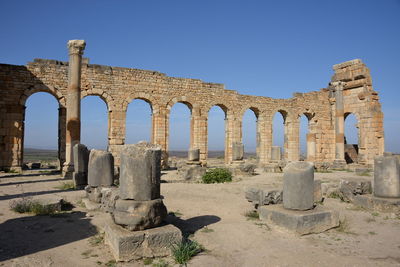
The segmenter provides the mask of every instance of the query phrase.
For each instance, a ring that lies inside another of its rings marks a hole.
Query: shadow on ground
[[[175,216],[173,213],[169,213],[166,219],[166,222],[172,224],[180,229],[184,238],[187,238],[192,234],[208,225],[213,224],[220,221],[221,219],[220,217],[213,215],[205,215],[193,217],[185,220],[180,218],[180,217]]]
[[[56,178],[52,179],[48,179],[34,180],[24,181],[12,182],[4,183],[0,184],[0,186],[21,185],[19,184],[29,184],[43,182],[61,181],[66,181],[65,179],[59,178]],[[1,182],[1,177],[0,180]]]
[[[7,200],[15,198],[31,197],[36,196],[49,194],[53,194],[57,193],[73,191],[73,189],[67,190],[59,189],[57,190],[38,191],[32,192],[25,192],[17,194],[10,195],[6,194],[7,195],[0,196],[0,201],[3,200]]]
[[[0,178],[6,178],[23,177],[40,176],[58,175],[61,175],[61,172],[57,170],[44,170],[40,171],[36,171],[31,173],[20,173],[4,175],[1,177]]]
[[[97,233],[96,229],[91,223],[89,218],[85,217],[85,213],[81,212],[73,212],[71,213],[62,213],[51,216],[36,216],[22,217],[8,220],[0,225],[0,262],[50,249],[93,236]]]

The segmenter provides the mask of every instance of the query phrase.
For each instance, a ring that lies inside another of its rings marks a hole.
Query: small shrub
[[[32,200],[28,198],[23,198],[19,200],[15,200],[10,203],[10,209],[14,211],[19,213],[23,213],[30,212],[31,207],[32,203]]]
[[[163,259],[161,259],[157,262],[152,264],[153,267],[167,267],[169,266],[168,262],[167,262]]]
[[[55,207],[50,205],[44,205],[37,202],[33,202],[33,203],[31,206],[30,212],[34,213],[36,215],[49,215],[53,214],[57,211]]]
[[[96,235],[91,237],[89,240],[90,245],[93,246],[97,246],[101,244],[102,242],[103,244],[104,238],[104,234],[100,233]]]
[[[176,244],[172,246],[172,253],[174,258],[177,263],[184,265],[194,256],[203,251],[204,249],[200,244],[195,241],[187,240],[180,243],[181,244]]]
[[[226,169],[220,168],[216,168],[208,171],[202,176],[202,179],[203,183],[209,184],[212,183],[218,183],[231,182],[232,180],[232,175],[230,171]]]
[[[52,205],[45,205],[33,200],[29,198],[24,198],[10,202],[10,209],[16,212],[21,213],[32,213],[36,215],[53,215],[58,211],[56,207]]]
[[[363,171],[365,172],[357,173],[358,176],[371,176],[369,172],[370,171]]]
[[[252,211],[247,211],[245,214],[245,215],[248,219],[249,220],[259,220],[259,215],[257,211],[255,210],[250,210]]]
[[[149,265],[153,263],[153,259],[151,258],[144,258],[143,261],[144,266],[145,265]]]

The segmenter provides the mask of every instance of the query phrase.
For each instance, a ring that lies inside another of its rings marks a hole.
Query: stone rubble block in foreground
[[[111,222],[105,225],[105,243],[109,245],[114,256],[117,261],[129,261],[147,257],[151,258],[156,257],[162,257],[170,255],[171,251],[171,245],[180,243],[182,240],[182,235],[180,230],[176,227],[170,224],[141,231],[135,231],[133,232],[123,228]]]

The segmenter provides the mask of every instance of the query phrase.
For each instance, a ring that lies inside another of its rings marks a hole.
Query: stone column
[[[168,121],[166,113],[166,109],[160,107],[159,109],[155,109],[153,110],[152,119],[152,135],[151,139],[153,144],[155,144],[159,145],[162,151],[161,162],[161,167],[164,169],[168,167],[168,153],[167,153],[169,148],[168,139],[168,127],[169,129]]]
[[[290,118],[286,118],[285,123],[285,149],[288,150],[283,153],[287,156],[286,159],[288,161],[298,161],[299,159],[299,152],[300,154],[299,147],[299,121],[298,119]]]
[[[73,165],[73,154],[72,149],[74,145],[80,143],[80,98],[81,62],[84,49],[86,44],[84,40],[71,40],[68,42],[69,56],[69,64],[67,97],[66,101],[67,105],[66,144],[66,161],[63,168],[63,174],[64,178],[71,179],[74,170]]]
[[[344,83],[340,81],[336,82],[332,82],[331,85],[334,87],[335,91],[335,137],[335,161],[343,161],[344,163],[344,112],[343,91]]]
[[[193,108],[192,111],[192,118],[191,120],[193,124],[192,135],[193,133],[193,141],[192,148],[198,148],[200,151],[200,161],[203,166],[205,166],[207,161],[208,148],[207,141],[208,143],[207,121],[207,116],[202,116],[202,112],[203,111],[198,108]]]
[[[267,128],[266,120],[263,115],[260,114],[257,120],[257,144],[258,148],[257,153],[257,157],[260,165],[268,162],[268,157],[269,153],[268,152],[268,148],[269,140],[271,133],[269,128]]]
[[[225,163],[228,164],[235,160],[233,157],[233,149],[234,143],[240,143],[241,145],[242,137],[242,123],[241,119],[237,118],[234,113],[229,113],[226,118],[225,121]]]
[[[316,147],[316,141],[315,134],[313,133],[308,133],[307,136],[307,161],[311,161],[311,162],[315,161]]]

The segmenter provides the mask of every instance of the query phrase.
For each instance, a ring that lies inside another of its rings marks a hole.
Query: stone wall
[[[275,99],[266,97],[243,95],[233,90],[226,90],[223,84],[209,83],[196,79],[169,77],[162,73],[153,71],[89,64],[85,60],[82,65],[81,96],[98,95],[108,106],[108,141],[109,149],[114,155],[118,166],[121,146],[125,143],[125,121],[128,104],[135,99],[143,99],[152,106],[152,128],[151,141],[161,146],[163,150],[168,151],[169,129],[169,114],[173,105],[178,102],[186,104],[191,111],[191,125],[190,148],[200,148],[200,161],[206,165],[208,147],[207,122],[209,109],[217,104],[225,113],[225,161],[229,164],[232,160],[232,143],[242,141],[242,119],[246,109],[251,109],[257,117],[257,152],[260,163],[268,163],[271,157],[272,135],[272,124],[274,113],[279,112],[284,116],[285,132],[285,142],[282,156],[289,161],[299,160],[299,118],[303,113],[309,120],[309,130],[307,136],[307,160],[318,162],[333,162],[335,158],[335,125],[334,120],[335,108],[331,87],[308,93],[295,93],[291,99]],[[66,98],[68,82],[68,63],[52,60],[36,59],[25,66],[0,64],[0,168],[18,168],[22,165],[25,101],[31,94],[38,92],[49,92],[59,101],[59,150],[61,165],[65,160],[65,140]],[[373,164],[374,155],[382,155],[384,146],[383,127],[383,117],[377,93],[373,90],[368,68],[358,59],[333,66],[335,73],[331,81],[345,81],[344,95],[343,97],[345,114],[354,113],[359,121],[360,142],[359,147],[359,162],[365,164]]]

